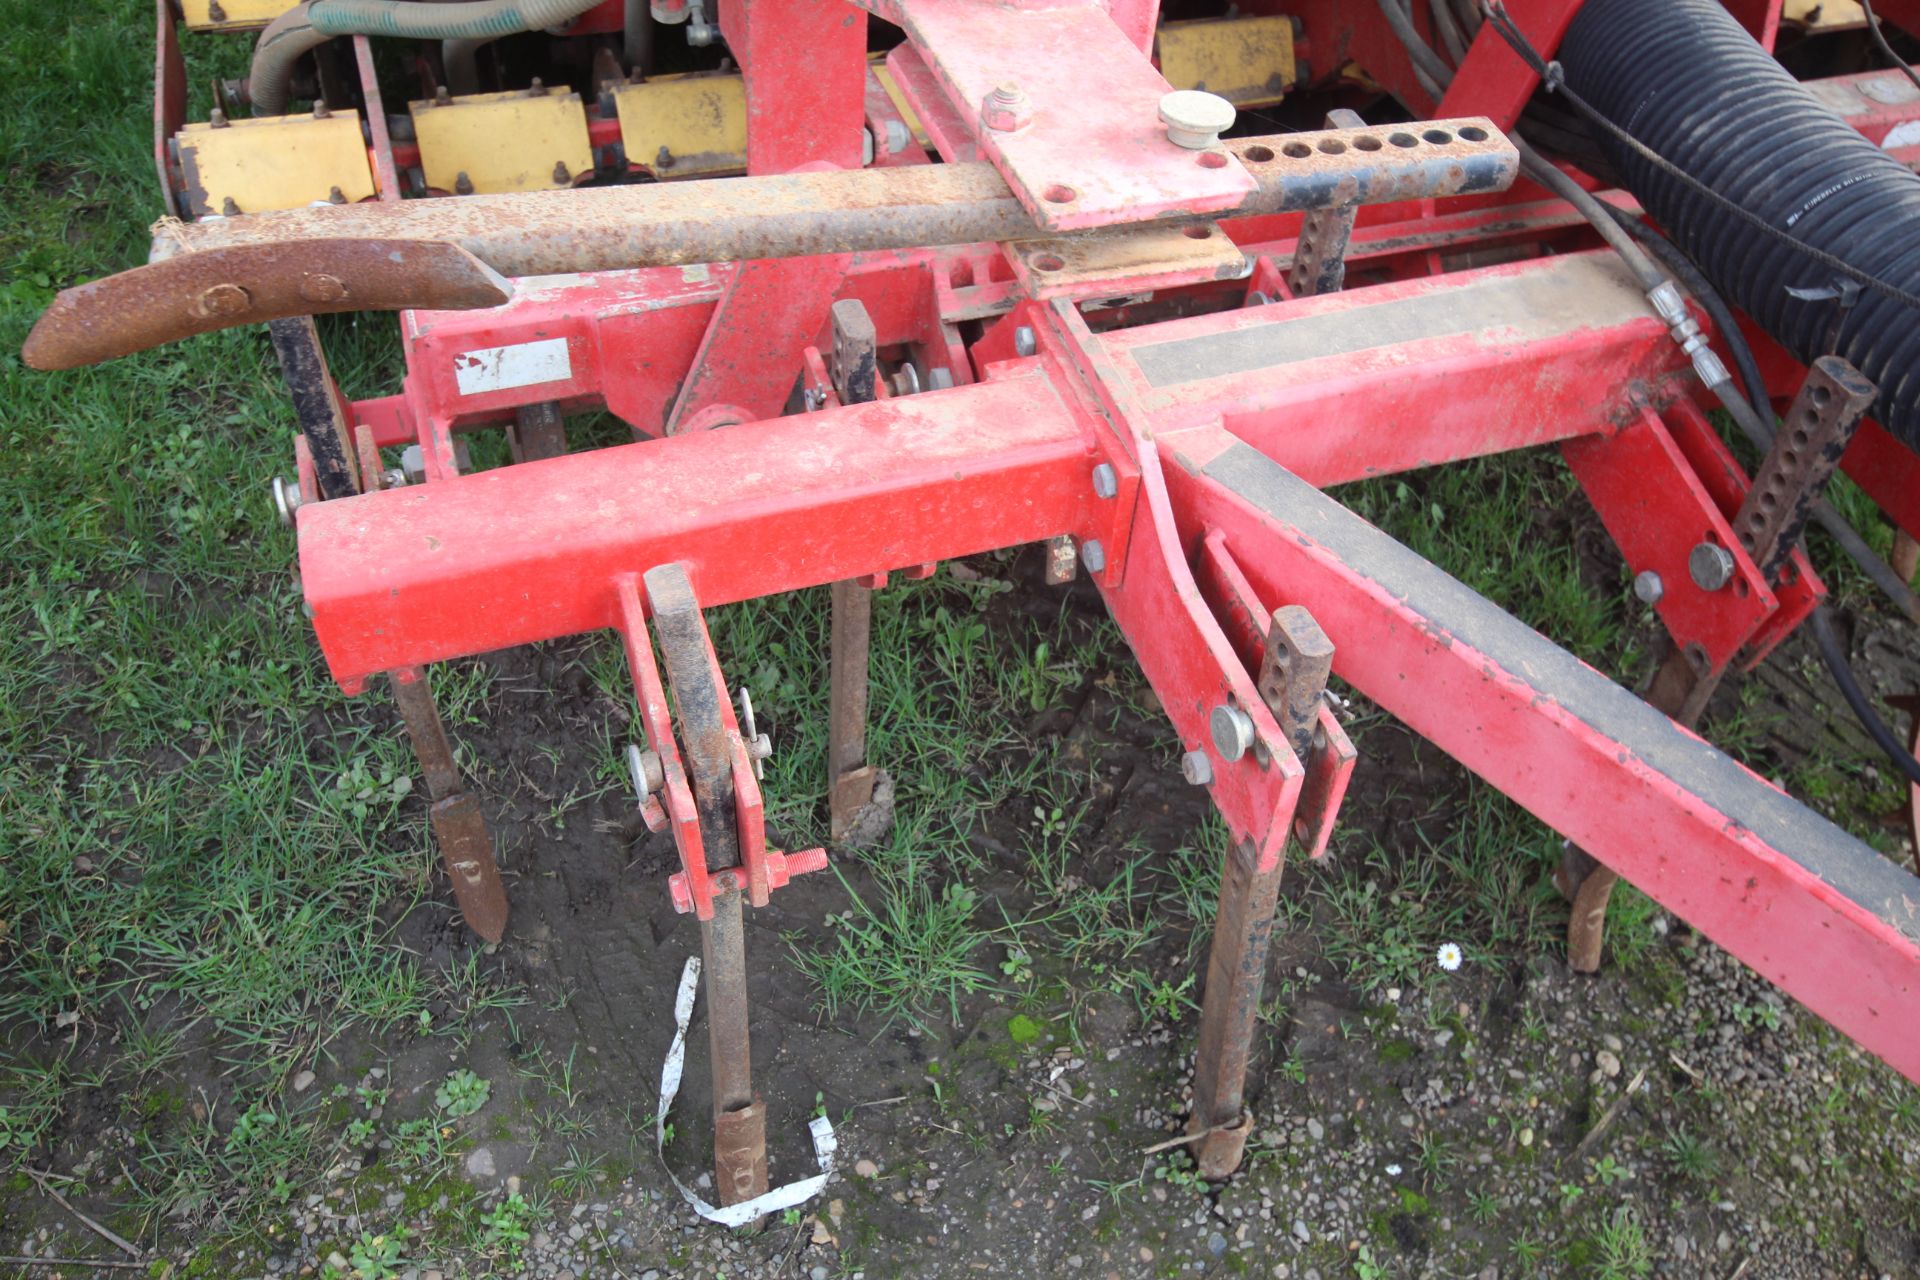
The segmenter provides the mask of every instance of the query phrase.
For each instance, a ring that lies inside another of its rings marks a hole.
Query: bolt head
[[[1702,542],[1694,547],[1688,557],[1689,574],[1696,586],[1705,591],[1717,591],[1726,586],[1734,576],[1736,563],[1730,551],[1714,543]]]
[[[928,386],[930,390],[936,390],[951,389],[955,384],[951,369],[944,367],[936,367],[929,372]]]
[[[1232,126],[1237,113],[1232,103],[1218,95],[1197,90],[1178,90],[1162,96],[1159,106],[1159,116],[1167,128],[1167,136],[1175,145],[1192,150],[1201,150],[1215,145],[1221,132]]]
[[[1253,746],[1255,739],[1253,723],[1244,710],[1227,704],[1215,707],[1210,717],[1209,725],[1216,752],[1226,761],[1237,761]]]
[[[297,482],[285,477],[275,476],[271,483],[271,490],[274,507],[280,523],[287,527],[293,527],[296,512],[303,500]]]
[[[1080,549],[1080,558],[1082,563],[1089,572],[1096,573],[1103,571],[1106,566],[1106,559],[1103,545],[1097,540],[1090,539],[1083,543]]]
[[[1092,474],[1093,487],[1097,497],[1104,500],[1114,498],[1117,494],[1117,474],[1112,464],[1102,463],[1094,468]]]
[[[1035,355],[1037,351],[1037,336],[1032,326],[1018,326],[1015,332],[1014,341],[1016,353],[1021,356],[1028,357]]]
[[[1211,762],[1205,752],[1198,750],[1186,752],[1182,759],[1182,775],[1190,785],[1201,786],[1210,784],[1213,776]]]
[[[661,759],[657,752],[644,750],[636,744],[629,743],[626,749],[626,757],[632,783],[638,800],[643,803],[664,785],[664,771]]]
[[[1657,604],[1664,596],[1664,584],[1660,575],[1652,570],[1644,570],[1635,576],[1633,583],[1633,590],[1636,597],[1643,603],[1650,606]]]
[[[888,154],[897,154],[905,150],[911,139],[911,135],[905,124],[897,119],[887,119],[884,124],[886,149]]]

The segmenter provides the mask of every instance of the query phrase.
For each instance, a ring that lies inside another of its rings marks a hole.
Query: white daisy
[[[1441,945],[1438,950],[1436,958],[1438,965],[1444,970],[1450,972],[1456,971],[1460,968],[1463,961],[1463,952],[1457,944],[1449,942]]]

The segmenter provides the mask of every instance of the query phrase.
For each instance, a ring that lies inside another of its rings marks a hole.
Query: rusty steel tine
[[[829,809],[831,838],[841,840],[849,834],[859,813],[872,799],[875,771],[866,761],[866,733],[868,713],[871,591],[856,580],[842,580],[831,585],[829,767]]]
[[[23,353],[30,366],[51,370],[96,362],[195,334],[285,316],[350,310],[461,309],[498,305],[511,277],[1033,239],[1042,234],[992,164],[905,166],[463,197],[457,200],[375,202],[161,225],[152,264],[64,291],[37,324]],[[1233,140],[1228,144],[1258,184],[1236,213],[1254,215],[1504,190],[1518,171],[1517,150],[1488,119],[1430,121],[1425,132],[1447,142],[1366,150],[1352,144],[1368,136],[1385,139],[1395,126]]]
[[[568,450],[564,415],[558,402],[544,401],[516,408],[514,421],[506,430],[513,461],[519,463],[564,455]]]
[[[1213,1181],[1227,1177],[1239,1166],[1253,1125],[1244,1105],[1245,1080],[1258,1016],[1273,919],[1284,862],[1267,871],[1257,871],[1253,846],[1238,841],[1226,856],[1197,1039],[1190,1132],[1194,1135],[1192,1149],[1201,1176]]]
[[[832,584],[830,636],[829,801],[830,837],[838,841],[849,835],[861,810],[871,801],[876,771],[867,763],[866,736],[869,703],[871,591],[856,579]],[[877,330],[865,307],[857,298],[835,301],[830,311],[832,343],[829,371],[842,404],[869,402],[877,397]]]
[[[684,566],[675,562],[646,571],[643,580],[679,725],[681,741],[697,807],[705,861],[709,870],[723,870],[739,863],[740,846],[732,750],[727,727],[728,694],[717,668],[699,606]],[[742,892],[737,884],[713,896],[713,917],[702,921],[703,977],[706,992],[715,1133],[715,1179],[722,1204],[741,1203],[767,1190],[763,1108],[752,1089],[748,997],[746,983]]]
[[[424,671],[415,668],[406,680],[397,672],[392,681],[394,696],[423,772],[431,800],[430,821],[462,915],[474,932],[491,943],[500,941],[510,912],[490,836],[476,798],[466,792]]]
[[[1243,1106],[1245,1080],[1258,1016],[1273,919],[1284,861],[1262,872],[1251,843],[1240,841],[1229,851],[1223,868],[1219,904],[1211,947],[1196,1052],[1193,1108],[1189,1128],[1195,1135],[1193,1150],[1202,1177],[1225,1178],[1239,1166],[1252,1126]],[[1306,607],[1290,605],[1274,611],[1267,636],[1257,688],[1298,757],[1308,760],[1334,653],[1334,645]]]
[[[497,306],[511,297],[511,284],[461,246],[432,239],[303,238],[183,254],[62,291],[35,325],[23,348],[23,359],[34,369],[58,370],[96,363],[195,335],[246,324],[327,313],[418,308],[463,309]]]

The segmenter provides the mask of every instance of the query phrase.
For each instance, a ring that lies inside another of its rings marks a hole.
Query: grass
[[[286,466],[294,425],[264,333],[242,329],[57,378],[24,370],[14,353],[54,289],[138,262],[155,205],[149,145],[148,10],[116,0],[14,7],[0,38],[10,100],[0,124],[0,259],[0,632],[0,1170],[41,1158],[82,1098],[109,1096],[143,1138],[140,1158],[104,1184],[145,1229],[174,1220],[213,1239],[257,1225],[312,1187],[340,1152],[386,1136],[393,1165],[443,1172],[460,1137],[436,1118],[376,1117],[384,1098],[287,1100],[286,1079],[344,1039],[444,1035],[461,1051],[478,1022],[527,1000],[468,954],[427,964],[394,944],[394,923],[423,900],[434,863],[410,755],[379,698],[344,700],[323,674],[289,571],[292,545],[265,502],[265,479]],[[1043,728],[1050,710],[1098,698],[1104,731],[1157,714],[1113,624],[1066,601],[1038,615],[998,607],[1012,587],[1008,557],[976,560],[971,578],[895,584],[875,598],[872,756],[894,775],[901,808],[888,839],[862,852],[826,941],[794,944],[829,1016],[950,1021],[979,996],[1068,1006],[1090,989],[1127,998],[1143,1016],[1186,1025],[1197,993],[1190,964],[1213,921],[1228,833],[1210,815],[1167,850],[1091,821],[1115,785],[1093,758]],[[1440,942],[1459,942],[1472,964],[1557,946],[1565,912],[1542,886],[1558,841],[1504,798],[1471,783],[1446,787],[1389,841],[1349,823],[1330,861],[1292,873],[1282,909],[1355,984],[1377,988],[1428,974]],[[1347,487],[1342,500],[1603,669],[1627,677],[1646,661],[1623,580],[1597,582],[1575,555],[1573,481],[1549,455],[1533,454]],[[826,594],[817,590],[712,612],[714,642],[779,744],[764,785],[770,827],[789,848],[823,838]],[[572,1046],[536,1047],[516,1071],[547,1094],[555,1195],[585,1191],[609,1172],[568,1113],[583,1093]],[[333,367],[349,395],[388,393],[399,368],[390,320],[328,319]],[[468,1245],[501,1261],[516,1258],[544,1211],[539,1195],[512,1197],[466,1219]],[[435,675],[442,711],[455,734],[494,715],[491,668],[454,662]],[[546,828],[559,832],[584,795],[626,785],[617,740],[603,736],[590,777],[557,780]],[[631,694],[619,647],[603,637],[570,650],[598,688],[620,702]],[[1645,944],[1650,906],[1627,891],[1615,895],[1615,951]],[[462,1067],[443,1082],[445,1119],[472,1116],[490,1085]],[[371,1232],[352,1244],[376,1272],[429,1243]],[[1630,1221],[1597,1228],[1592,1251],[1634,1275]],[[1713,1176],[1703,1148],[1669,1147],[1672,1166],[1693,1179]],[[244,59],[240,44],[197,41],[189,54]],[[582,423],[575,440],[614,441],[619,427]],[[1421,1154],[1436,1178],[1455,1157],[1437,1145]],[[1172,776],[1177,745],[1163,732],[1156,764]],[[1356,731],[1383,732],[1380,716],[1359,705]],[[193,64],[195,92],[228,66]],[[481,439],[477,462],[498,464],[499,441]]]

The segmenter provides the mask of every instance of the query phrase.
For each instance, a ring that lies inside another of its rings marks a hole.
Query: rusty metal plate
[[[260,28],[295,7],[299,0],[180,0],[179,8],[186,26],[195,31],[211,30],[234,31]]]
[[[511,296],[511,283],[459,246],[440,242],[323,239],[294,243],[249,245],[181,255],[62,291],[35,325],[22,349],[29,366],[49,371],[95,363],[196,334],[292,316],[363,310],[460,309],[499,305]]]
[[[307,115],[237,119],[220,127],[205,123],[187,124],[176,136],[185,194],[191,214],[254,213],[304,207],[317,202],[350,203],[371,197],[375,189],[358,111],[342,110],[322,119]]]
[[[1202,282],[1243,278],[1251,271],[1251,262],[1214,222],[1196,222],[1179,225],[1154,225],[1089,232],[1071,237],[1012,241],[1006,247],[1020,283],[1032,297],[1078,299]]]
[[[740,75],[715,73],[662,76],[623,86],[615,92],[615,103],[629,162],[651,168],[659,178],[684,177],[743,171],[746,167],[747,121],[744,81]]]
[[[1292,21],[1284,15],[1166,23],[1160,27],[1156,37],[1160,72],[1174,88],[1202,90],[1224,97],[1239,106],[1268,105],[1279,102],[1296,80]]]
[[[462,194],[513,193],[569,188],[592,168],[592,153],[584,107],[577,93],[555,89],[538,89],[452,97],[448,102],[416,101],[409,103],[427,187],[443,192]]]

